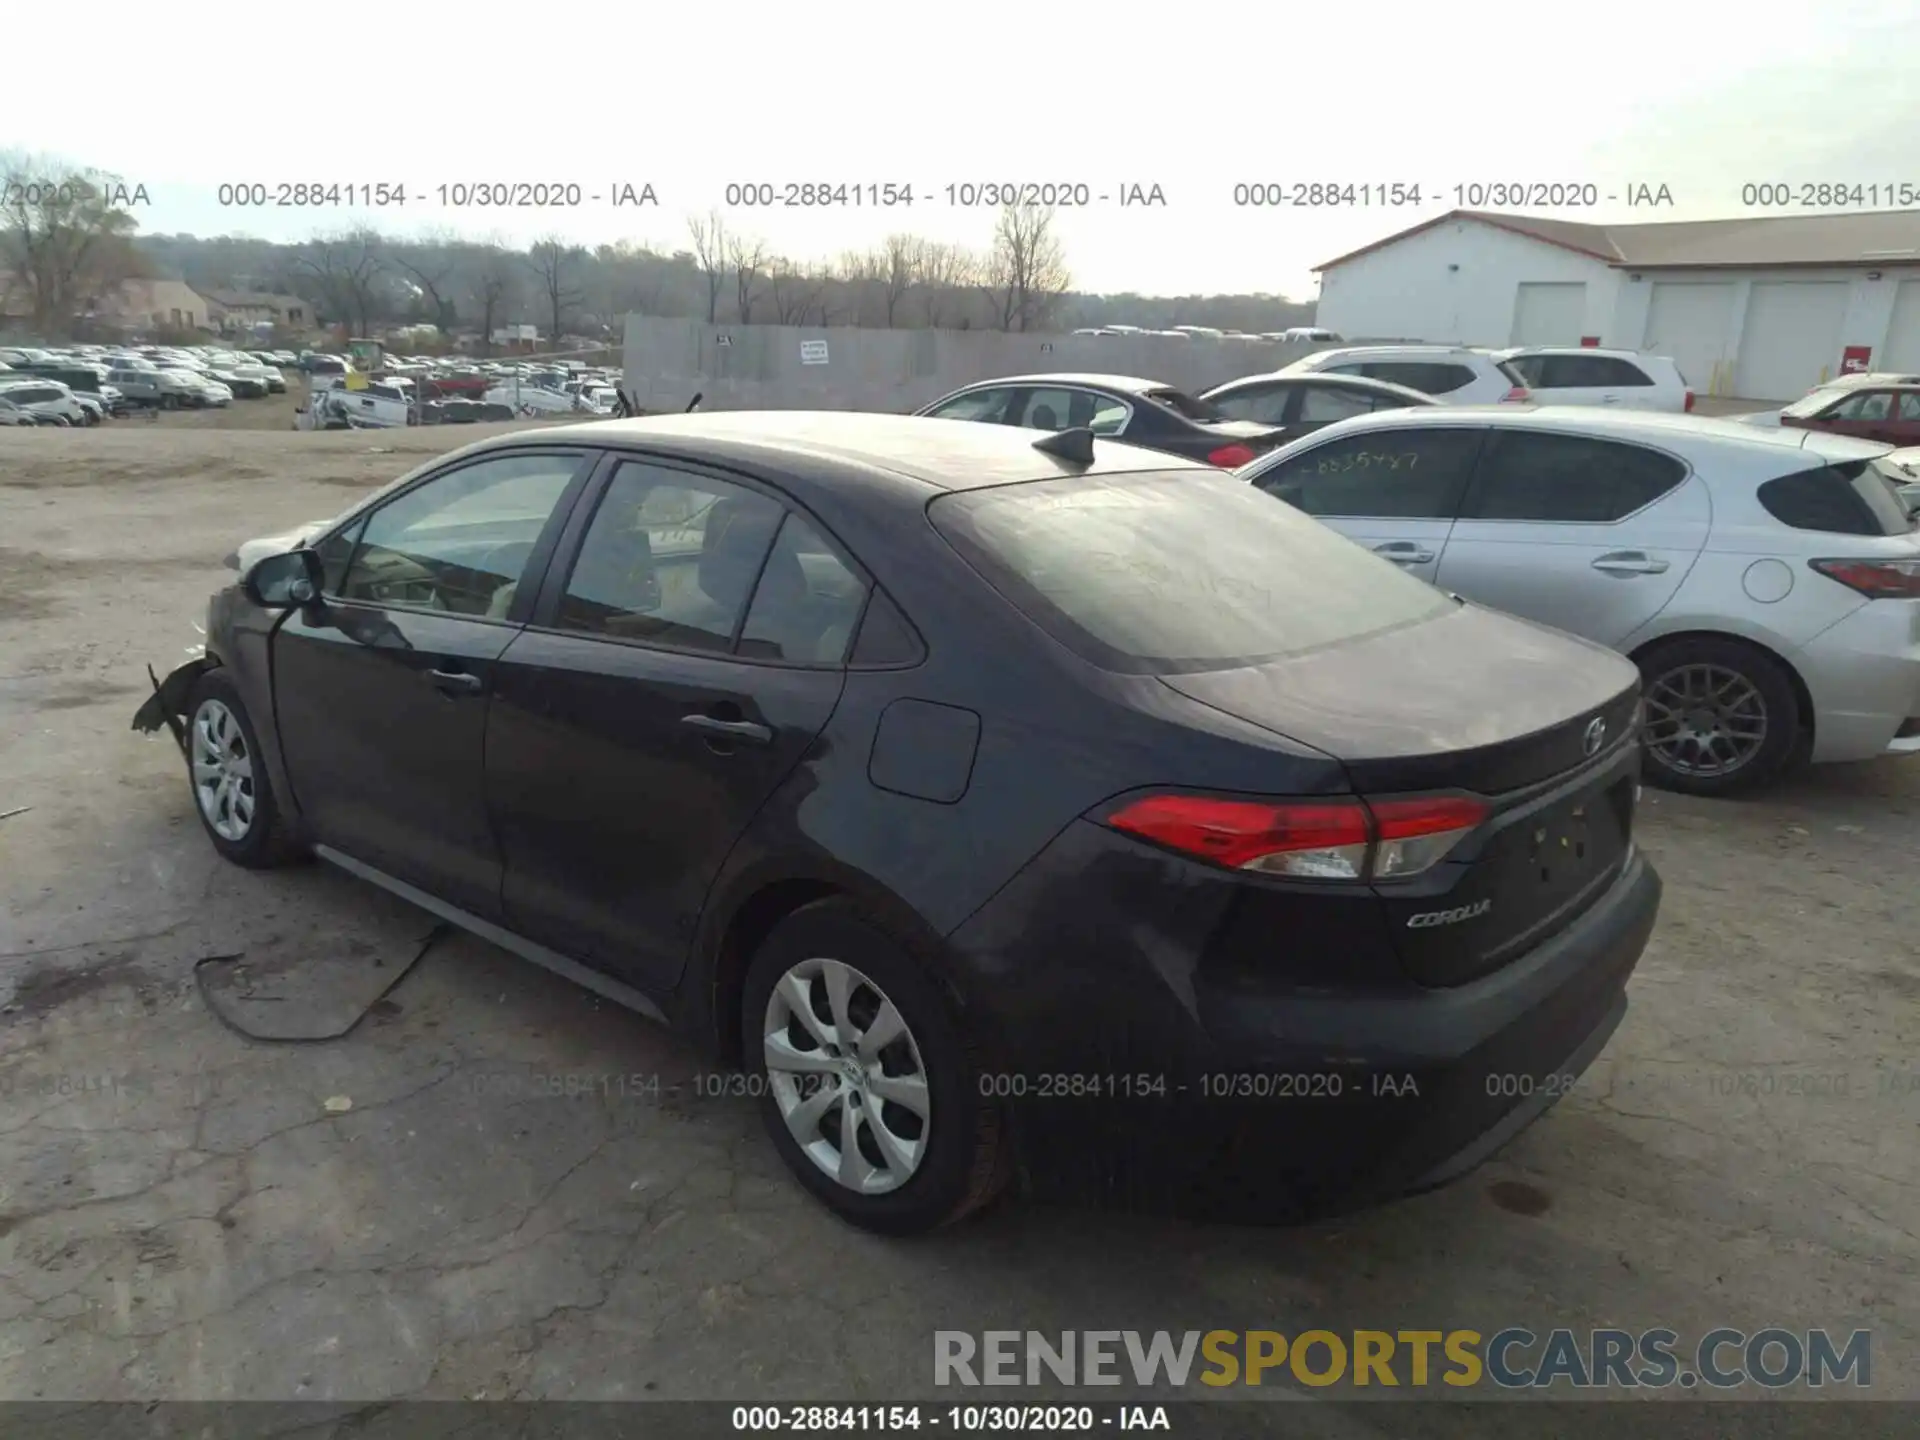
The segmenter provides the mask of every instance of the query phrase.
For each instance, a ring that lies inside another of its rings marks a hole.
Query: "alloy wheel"
[[[254,822],[256,798],[252,756],[241,727],[232,710],[219,699],[207,699],[198,707],[192,724],[190,764],[197,803],[208,825],[223,839],[236,843],[245,839]]]
[[[930,1085],[920,1050],[904,1016],[871,978],[841,961],[814,957],[792,965],[771,990],[766,1007],[763,1049],[771,1095],[793,1139],[820,1171],[853,1192],[872,1196],[892,1192],[910,1180],[927,1154],[930,1131]]]
[[[1654,678],[1645,691],[1647,744],[1662,764],[1677,774],[1702,778],[1727,776],[1749,764],[1767,740],[1770,721],[1766,700],[1746,676],[1728,666],[1692,662],[1665,672]]]

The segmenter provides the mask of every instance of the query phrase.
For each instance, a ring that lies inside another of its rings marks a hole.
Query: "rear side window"
[[[1350,435],[1315,447],[1258,475],[1254,485],[1313,516],[1453,519],[1484,431],[1452,427],[1445,429],[1384,429]]]
[[[1182,472],[1068,478],[946,494],[928,510],[935,527],[990,583],[1058,641],[1097,666],[1126,673],[1171,673],[1255,663],[1434,618],[1452,605],[1447,596],[1233,476]]]
[[[1475,378],[1474,370],[1465,365],[1434,362],[1405,362],[1382,361],[1365,363],[1359,372],[1367,377],[1398,383],[1431,395],[1452,393],[1471,384]]]
[[[1591,355],[1554,355],[1540,358],[1544,361],[1539,370],[1542,378],[1532,382],[1543,388],[1615,388],[1652,386],[1652,380],[1634,364],[1618,357]]]
[[[1887,486],[1883,473],[1864,460],[1802,471],[1766,482],[1756,492],[1761,505],[1777,520],[1794,529],[1849,535],[1890,536],[1904,535],[1913,527],[1894,492]]]
[[[1293,389],[1284,387],[1250,388],[1212,397],[1208,403],[1229,419],[1279,425],[1285,421],[1285,414]]]
[[[1574,523],[1611,523],[1630,515],[1677,487],[1687,476],[1686,466],[1676,458],[1637,446],[1579,436],[1496,429],[1489,440],[1460,516],[1464,519]]]

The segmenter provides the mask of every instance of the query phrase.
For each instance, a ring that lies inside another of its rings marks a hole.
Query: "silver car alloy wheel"
[[[1747,765],[1765,744],[1770,726],[1765,698],[1745,676],[1725,666],[1695,662],[1680,666],[1656,676],[1646,689],[1646,740],[1661,762],[1677,774],[1705,778],[1727,776]]]
[[[904,1017],[875,982],[851,966],[833,959],[811,958],[792,965],[772,989],[766,1008],[763,1049],[771,1093],[794,1141],[821,1171],[854,1193],[877,1195],[897,1190],[912,1177],[926,1155],[930,1134],[930,1088],[919,1048]]]
[[[222,838],[237,843],[245,839],[254,821],[256,801],[252,757],[237,718],[223,702],[209,697],[196,710],[191,729],[191,772],[197,803],[208,825]]]

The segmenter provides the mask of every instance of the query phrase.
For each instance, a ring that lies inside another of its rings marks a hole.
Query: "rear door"
[[[1423,580],[1433,582],[1485,432],[1476,426],[1386,427],[1346,433],[1294,455],[1258,475],[1254,484],[1378,553]]]
[[[744,480],[675,461],[611,456],[567,530],[528,627],[501,656],[486,745],[487,802],[505,857],[504,903],[508,924],[532,938],[660,996],[677,983],[708,886],[738,836],[824,728],[841,694],[845,650],[866,595],[866,581],[810,523],[778,496]]]
[[[1497,428],[1488,437],[1438,568],[1438,584],[1462,597],[1619,648],[1670,601],[1706,542],[1713,512],[1706,487],[1678,457],[1646,446],[1559,432]]]

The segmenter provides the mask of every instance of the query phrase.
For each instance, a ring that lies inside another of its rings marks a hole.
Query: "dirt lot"
[[[199,831],[171,742],[129,733],[147,667],[179,661],[235,541],[323,515],[476,429],[320,435],[233,430],[216,414],[74,432],[0,431],[0,808],[0,825],[0,1398],[927,1398],[936,1328],[1251,1330],[1667,1326],[1693,1338],[1714,1327],[1873,1328],[1873,1394],[1920,1399],[1920,978],[1913,885],[1920,866],[1920,764],[1883,762],[1816,772],[1749,804],[1648,797],[1641,840],[1668,881],[1667,902],[1623,1028],[1579,1091],[1481,1171],[1453,1188],[1343,1223],[1292,1230],[1217,1229],[1012,1204],[932,1241],[892,1244],[842,1228],[786,1180],[748,1102],[697,1093],[698,1057],[647,1024],[471,938],[441,942],[344,1039],[263,1045],[220,1025],[195,981],[195,961],[240,954],[266,989],[289,957],[398,975],[430,926],[421,915],[321,866],[261,876],[219,864]],[[594,1078],[593,1095],[553,1094],[547,1075]],[[603,1081],[658,1075],[660,1091]]]

